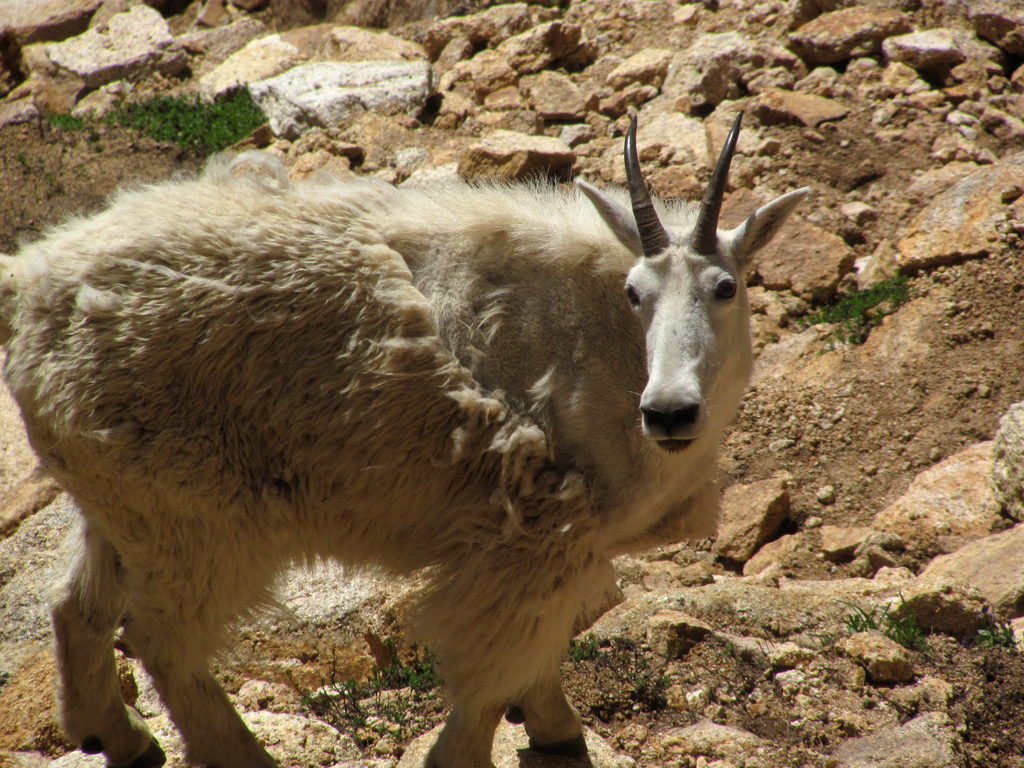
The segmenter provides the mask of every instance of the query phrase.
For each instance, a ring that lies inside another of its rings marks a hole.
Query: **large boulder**
[[[138,5],[125,12],[114,15],[107,24],[93,28],[78,36],[46,46],[46,55],[53,64],[81,78],[87,86],[93,88],[128,76],[157,71],[174,71],[184,66],[184,55],[175,42],[167,23],[157,10],[144,5]]]
[[[426,61],[362,61],[358,62],[323,62],[297,66],[280,75],[249,84],[249,91],[268,119],[271,129],[278,137],[296,139],[305,128],[337,126],[358,112],[370,111],[391,114],[403,113],[415,116],[422,111],[431,92],[431,67]]]
[[[969,258],[987,256],[998,247],[1003,237],[1003,232],[1012,221],[1024,223],[1024,152],[1009,156],[996,164],[980,168],[935,197],[911,222],[904,237],[898,242],[898,266],[902,272],[911,273],[941,265],[955,263]]]

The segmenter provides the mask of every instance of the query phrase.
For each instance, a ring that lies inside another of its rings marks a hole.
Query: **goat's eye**
[[[736,295],[737,289],[737,284],[735,280],[729,276],[719,281],[715,286],[714,293],[716,299],[723,300],[727,300],[731,299]]]
[[[627,285],[625,290],[627,298],[630,303],[634,308],[639,306],[640,302],[640,298],[635,288],[631,285]]]

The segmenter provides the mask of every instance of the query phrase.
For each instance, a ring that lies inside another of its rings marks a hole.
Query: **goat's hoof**
[[[80,749],[84,754],[97,754],[103,752],[103,746],[102,741],[97,737],[91,736],[85,738],[82,742]]]
[[[114,766],[108,763],[106,768],[159,768],[165,764],[166,757],[157,740],[153,738],[146,750],[136,757],[130,763],[125,766]]]
[[[584,758],[588,756],[588,751],[583,733],[574,738],[549,744],[540,744],[531,738],[529,742],[530,749],[542,754],[571,758]]]
[[[510,723],[518,725],[524,723],[526,718],[524,712],[520,706],[512,704],[508,707],[505,714],[505,719]]]

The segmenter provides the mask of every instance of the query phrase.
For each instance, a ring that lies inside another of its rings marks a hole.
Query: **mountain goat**
[[[320,557],[396,573],[424,572],[428,578],[413,625],[435,652],[454,707],[427,763],[438,768],[485,768],[500,715],[523,722],[535,750],[577,755],[585,752],[579,717],[562,692],[558,669],[567,641],[619,599],[610,558],[678,538],[707,536],[716,528],[716,444],[739,404],[751,367],[749,308],[742,276],[751,254],[770,240],[808,190],[792,191],[761,207],[736,229],[719,231],[718,216],[739,126],[737,118],[700,207],[654,202],[640,175],[633,122],[624,148],[630,197],[581,183],[570,191],[542,185],[447,185],[431,190],[397,188],[367,180],[290,183],[267,156],[213,159],[202,176],[120,193],[105,212],[66,223],[16,256],[0,257],[0,340],[7,343],[6,376],[42,464],[73,496],[83,515],[83,548],[54,610],[62,724],[69,739],[115,766],[158,767],[165,757],[138,714],[120,701],[112,642],[117,627],[147,670],[187,745],[188,762],[220,768],[270,768],[275,763],[247,729],[208,670],[209,656],[227,645],[232,623],[269,598],[275,577],[292,564]],[[243,173],[254,161],[264,172]]]

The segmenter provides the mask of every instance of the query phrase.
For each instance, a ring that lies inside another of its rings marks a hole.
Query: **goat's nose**
[[[665,433],[670,436],[675,432],[690,430],[699,423],[701,412],[701,405],[697,403],[689,403],[669,411],[646,407],[640,409],[645,423],[648,429]]]

